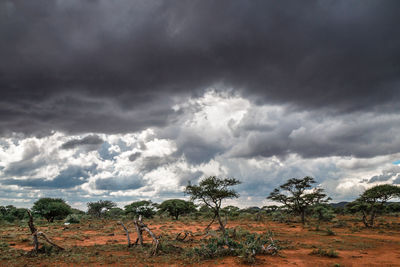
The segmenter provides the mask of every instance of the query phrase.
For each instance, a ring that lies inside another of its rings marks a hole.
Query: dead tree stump
[[[142,218],[140,215],[138,220],[134,220],[134,224],[137,231],[138,236],[135,243],[136,244],[139,242],[140,245],[143,245],[143,238],[142,234],[144,230],[145,231],[152,237],[153,241],[153,248],[151,252],[152,257],[153,256],[156,255],[158,248],[160,242],[156,235],[147,227],[147,225],[142,222]]]
[[[123,222],[122,223],[121,221],[117,223],[120,224],[123,228],[126,233],[128,245],[128,247],[131,247],[132,245],[130,239],[129,232],[128,230],[123,223]]]
[[[30,229],[32,237],[33,237],[34,248],[33,250],[36,254],[39,250],[39,245],[38,236],[43,237],[43,239],[51,245],[59,249],[60,250],[64,250],[64,248],[58,245],[53,242],[42,232],[38,232],[36,227],[34,225],[33,221],[33,217],[30,211],[28,209],[27,211],[29,218],[28,225]]]

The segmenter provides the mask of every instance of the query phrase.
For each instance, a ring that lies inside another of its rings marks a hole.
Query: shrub
[[[327,257],[333,258],[337,258],[339,257],[337,252],[335,250],[331,249],[327,251],[327,250],[320,248],[316,249],[315,249],[309,254],[311,255],[315,255]]]
[[[75,214],[71,214],[67,216],[65,220],[66,224],[67,223],[75,224],[80,223],[80,216]]]
[[[275,221],[282,223],[285,223],[290,221],[289,218],[288,214],[286,212],[282,211],[275,211],[271,213],[271,216],[270,214],[272,220]]]
[[[237,236],[237,241],[228,235],[233,233],[230,229],[226,234],[218,237],[214,237],[207,240],[206,243],[197,248],[195,248],[188,254],[196,256],[202,259],[210,259],[225,256],[237,256],[245,263],[254,263],[256,259],[256,255],[265,253],[276,254],[280,248],[278,247],[277,242],[272,241],[271,237],[272,233],[270,232],[264,236],[257,234],[246,233],[242,236]],[[267,251],[268,244],[275,248]]]
[[[337,234],[328,227],[326,229],[326,234],[329,236],[334,236]]]

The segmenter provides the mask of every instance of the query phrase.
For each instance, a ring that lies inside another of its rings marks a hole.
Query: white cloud
[[[59,197],[63,197],[78,207],[84,207],[82,199],[89,200],[107,198],[123,203],[142,198],[160,200],[170,197],[183,197],[182,188],[189,181],[197,182],[200,177],[212,175],[237,178],[244,183],[237,187],[242,196],[240,200],[231,200],[227,202],[243,207],[256,205],[260,206],[270,203],[265,198],[275,188],[290,178],[296,177],[313,176],[334,200],[351,200],[370,185],[367,180],[374,176],[387,175],[395,160],[400,159],[400,153],[395,149],[369,156],[364,152],[378,147],[380,152],[393,141],[396,148],[398,137],[390,141],[386,140],[386,134],[375,131],[370,123],[383,119],[383,123],[392,124],[400,120],[400,116],[363,114],[356,121],[349,115],[334,116],[312,112],[291,110],[289,106],[271,105],[256,105],[249,100],[234,94],[209,91],[202,96],[191,98],[172,107],[180,115],[166,127],[150,128],[133,133],[121,134],[88,133],[80,135],[71,135],[55,131],[51,135],[40,137],[27,137],[17,134],[0,139],[0,181],[3,192],[7,191],[0,204],[23,202],[32,203],[37,197],[54,195],[56,190]],[[73,187],[55,189],[37,188],[32,181],[52,181],[71,166],[86,168],[88,177],[79,177]],[[95,149],[87,149],[78,142],[72,149],[61,149],[62,145],[71,140],[81,140],[95,134],[104,142]],[[378,143],[363,143],[366,134]],[[385,182],[393,182],[397,176],[392,176]],[[392,125],[389,130],[395,130],[397,126]],[[16,181],[31,181],[24,184]]]

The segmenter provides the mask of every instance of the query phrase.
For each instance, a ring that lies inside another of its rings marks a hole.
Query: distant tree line
[[[359,214],[361,220],[366,227],[373,227],[377,216],[387,213],[400,212],[400,203],[390,203],[392,199],[400,198],[400,187],[393,185],[378,185],[368,189],[355,200],[345,205],[334,206],[328,203],[331,199],[327,196],[322,188],[315,187],[316,181],[313,177],[292,178],[271,192],[267,198],[279,204],[261,207],[252,207],[241,209],[232,205],[223,207],[223,201],[230,198],[236,198],[240,196],[232,187],[241,183],[233,178],[220,178],[212,176],[203,179],[196,185],[189,183],[183,192],[190,197],[190,201],[179,199],[170,199],[158,204],[148,200],[135,201],[127,205],[123,209],[118,207],[115,202],[108,200],[101,200],[87,203],[87,213],[73,208],[62,199],[58,198],[42,198],[33,203],[31,210],[33,215],[51,222],[55,220],[64,220],[71,223],[78,222],[82,216],[89,216],[89,218],[136,218],[140,216],[144,218],[151,218],[155,216],[168,216],[177,221],[181,216],[206,217],[212,219],[209,226],[215,221],[219,224],[220,229],[224,232],[227,219],[247,218],[251,217],[260,221],[264,216],[268,216],[277,221],[285,221],[292,215],[297,216],[302,224],[306,223],[309,216],[319,221],[330,221],[338,214]],[[26,209],[9,206],[0,206],[0,221],[10,223],[27,219]]]

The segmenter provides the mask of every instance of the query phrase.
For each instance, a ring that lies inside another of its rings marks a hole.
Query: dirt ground
[[[331,223],[319,224],[313,223],[303,226],[299,223],[280,223],[265,219],[259,223],[253,220],[234,220],[228,221],[227,227],[259,233],[273,233],[274,239],[279,240],[282,248],[277,255],[257,255],[254,265],[259,266],[400,266],[400,217],[389,217],[381,218],[377,227],[372,229],[365,228],[355,218],[347,217],[342,217]],[[241,263],[239,257],[223,257],[210,260],[200,260],[189,257],[182,252],[165,253],[152,257],[148,253],[152,238],[146,235],[144,241],[148,248],[134,247],[128,248],[126,236],[124,231],[117,221],[107,220],[95,220],[82,223],[65,226],[60,222],[52,224],[42,223],[37,225],[38,230],[44,232],[56,243],[65,248],[65,251],[54,251],[33,256],[28,253],[33,247],[28,227],[22,226],[0,226],[0,243],[1,247],[0,266],[111,266],[249,266]],[[161,242],[174,242],[175,246],[186,248],[199,246],[204,236],[204,229],[209,221],[203,219],[200,221],[183,218],[177,221],[166,219],[153,219],[145,221],[156,235],[161,235]],[[186,242],[175,241],[176,234],[183,231],[191,231],[193,235],[193,240]],[[334,258],[311,253],[319,249],[326,251],[335,251],[338,256]],[[131,240],[136,241],[136,235],[133,225],[126,221],[126,225],[130,231]],[[215,231],[218,226],[213,225]]]

